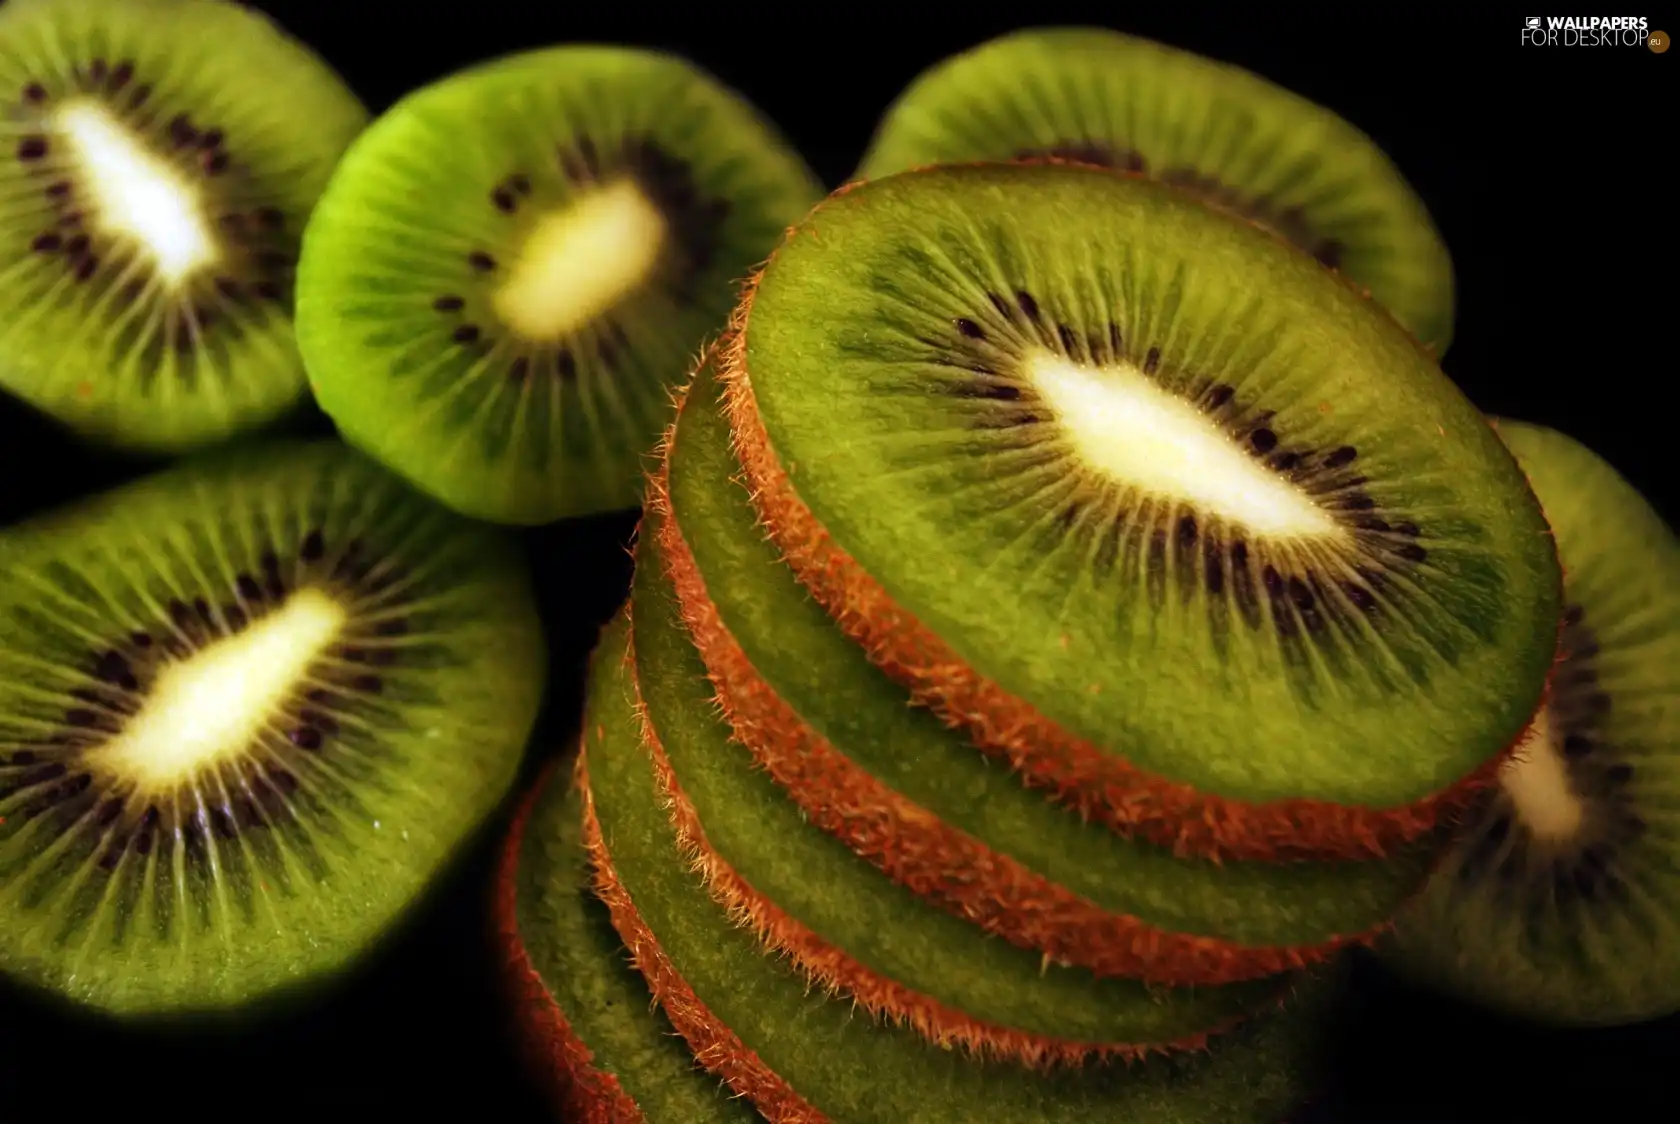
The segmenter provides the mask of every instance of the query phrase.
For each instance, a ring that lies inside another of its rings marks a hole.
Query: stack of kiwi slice
[[[251,1009],[319,987],[366,959],[512,796],[544,699],[548,646],[516,526],[642,507],[632,588],[593,650],[581,733],[517,805],[493,889],[503,965],[532,1059],[558,1104],[583,1121],[1283,1124],[1315,1090],[1350,950],[1372,948],[1411,979],[1535,1021],[1604,1026],[1680,1010],[1680,819],[1670,761],[1680,738],[1680,544],[1642,497],[1599,456],[1557,431],[1483,416],[1437,366],[1454,330],[1452,262],[1421,201],[1375,143],[1332,113],[1239,69],[1101,28],[1036,29],[1007,35],[930,68],[888,109],[850,185],[830,195],[766,115],[687,59],[601,43],[549,46],[461,69],[372,116],[327,64],[260,14],[224,0],[11,0],[0,8],[0,77],[9,149],[0,154],[0,389],[88,442],[177,460],[0,531],[0,975],[28,990],[121,1018]],[[311,398],[338,428],[335,438],[259,435]]]
[[[1160,183],[1082,164],[996,163],[909,170],[838,191],[788,232],[692,375],[651,475],[631,599],[596,651],[576,771],[546,781],[510,841],[498,901],[520,1008],[559,1096],[606,1119],[724,1119],[749,1103],[772,1120],[1282,1120],[1308,1091],[1344,949],[1371,942],[1427,881],[1459,812],[1477,806],[1537,715],[1557,650],[1562,576],[1542,510],[1512,454],[1421,346],[1381,308],[1294,247]]]

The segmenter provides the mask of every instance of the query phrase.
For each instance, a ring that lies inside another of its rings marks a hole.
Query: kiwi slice
[[[926,1041],[913,1032],[860,1019],[849,997],[832,997],[812,989],[796,967],[764,952],[756,936],[727,915],[690,870],[660,796],[649,755],[640,742],[626,615],[608,628],[593,664],[584,728],[585,838],[597,867],[596,887],[655,997],[698,1059],[771,1119],[896,1122],[1093,1120],[1275,1124],[1314,1082],[1325,1006],[1337,991],[1335,974],[1303,980],[1289,1009],[1257,1016],[1200,1052],[1038,1073],[1017,1064],[985,1063]]]
[[[347,154],[310,223],[299,270],[299,337],[317,399],[346,437],[451,507],[481,518],[525,525],[638,505],[643,457],[665,420],[670,386],[683,375],[702,338],[723,325],[735,296],[735,283],[821,194],[820,184],[773,127],[737,95],[683,59],[640,49],[579,45],[525,53],[457,73],[402,100],[372,125]]]
[[[1117,837],[1013,781],[924,708],[909,708],[904,690],[877,669],[805,592],[757,525],[749,494],[740,484],[712,363],[707,361],[684,393],[655,477],[648,521],[687,625],[735,736],[814,822],[922,896],[1012,942],[1096,971],[1179,984],[1216,984],[1276,973],[1324,958],[1347,944],[1375,938],[1404,900],[1420,888],[1442,847],[1440,834],[1377,863],[1215,863],[1177,857],[1165,848]]]
[[[541,700],[547,655],[521,555],[495,531],[454,516],[339,442],[262,442],[209,454],[6,531],[0,547],[0,885],[0,972],[119,1016],[231,1007],[315,981],[350,963],[401,915],[510,789]]]
[[[1045,1066],[1203,1046],[1207,1039],[1282,994],[1288,982],[1270,978],[1219,988],[1166,990],[1131,979],[1095,977],[989,935],[960,914],[936,910],[911,888],[890,881],[841,841],[809,824],[804,810],[755,764],[714,711],[704,665],[683,628],[678,605],[665,576],[655,531],[639,538],[633,592],[635,684],[645,743],[680,839],[722,905],[753,922],[765,942],[806,971],[818,986],[850,993],[870,1012],[903,1023],[936,1041],[962,1047],[977,1055]]]
[[[1094,821],[1193,853],[1248,859],[1366,857],[1423,837],[1478,795],[1537,708],[1555,652],[1561,577],[1539,507],[1514,461],[1469,401],[1388,317],[1301,255],[1158,184],[1076,165],[969,165],[887,176],[834,196],[795,228],[749,289],[721,364],[738,455],[770,534],[820,602],[912,694]]]
[[[1454,319],[1454,274],[1447,249],[1421,199],[1373,140],[1336,114],[1245,70],[1134,36],[1097,28],[1042,28],[1012,32],[943,61],[917,77],[883,117],[858,174],[871,178],[933,164],[1043,157],[1083,162],[1151,176],[1267,228],[1361,286],[1438,355],[1449,345]]]
[[[1671,778],[1680,738],[1680,541],[1640,494],[1595,452],[1555,429],[1501,419],[1496,428],[1529,477],[1552,526],[1566,576],[1562,661],[1546,708],[1530,737],[1501,773],[1501,784],[1416,905],[1404,912],[1393,939],[1381,946],[1390,961],[1417,980],[1520,1017],[1563,1025],[1614,1025],[1680,1011],[1680,791]]]
[[[653,1006],[646,984],[632,967],[605,908],[590,890],[591,870],[582,843],[581,790],[558,764],[549,767],[523,799],[507,837],[497,877],[496,925],[519,1022],[533,1064],[566,1119],[632,1124],[642,1121],[705,1124],[762,1120],[747,1101],[732,1097],[718,1081],[699,1067],[662,1014]]]
[[[259,13],[238,5],[207,0],[13,0],[0,15],[0,98],[7,100],[8,150],[0,154],[0,267],[7,281],[0,299],[0,386],[92,441],[135,451],[176,453],[262,426],[306,400],[306,380],[293,335],[292,272],[304,223],[339,157],[369,117],[354,95],[324,63]]]

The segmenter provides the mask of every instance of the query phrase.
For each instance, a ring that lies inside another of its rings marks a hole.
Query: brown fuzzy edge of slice
[[[683,858],[733,924],[751,931],[766,950],[789,959],[807,983],[831,998],[845,996],[860,1005],[873,1019],[907,1028],[941,1048],[956,1048],[979,1060],[1014,1063],[1036,1071],[1078,1067],[1094,1060],[1134,1061],[1159,1054],[1205,1050],[1213,1037],[1239,1026],[1253,1011],[1222,1021],[1204,1031],[1166,1042],[1145,1044],[1073,1041],[991,1024],[870,969],[781,909],[736,871],[710,843],[700,817],[677,778],[641,694],[640,680],[634,672],[637,717],[643,748],[651,758],[662,801],[678,839]]]
[[[1107,911],[941,819],[869,774],[817,732],[760,676],[719,615],[683,534],[668,493],[668,457],[676,429],[673,421],[658,449],[662,460],[651,478],[646,505],[659,517],[656,536],[691,639],[705,662],[718,705],[736,738],[817,826],[838,838],[896,882],[933,904],[1011,943],[1103,976],[1120,976],[1175,986],[1229,984],[1301,969],[1326,960],[1349,946],[1374,944],[1393,924],[1386,920],[1367,931],[1302,946],[1244,946],[1212,937],[1164,931],[1128,915]]]
[[[1141,837],[1183,856],[1250,861],[1369,860],[1415,842],[1471,811],[1497,781],[1498,772],[1526,735],[1533,717],[1503,749],[1448,788],[1405,806],[1375,808],[1304,799],[1251,802],[1222,797],[1147,773],[1064,729],[966,664],[937,634],[896,603],[833,538],[801,500],[771,444],[756,405],[746,361],[746,333],[762,267],[746,280],[719,349],[719,374],[737,462],[743,469],[760,522],[795,574],[841,628],[881,668],[951,726],[965,729],[978,747],[1006,760],[1028,783],[1119,834]]]
[[[593,889],[608,909],[635,968],[642,973],[656,1002],[692,1051],[698,1064],[722,1079],[737,1094],[748,1099],[771,1124],[831,1124],[828,1117],[807,1103],[711,1012],[675,968],[640,915],[614,867],[595,808],[593,794],[588,781],[586,753],[579,752],[578,771],[584,806],[584,844],[594,870]]]
[[[565,1118],[584,1124],[644,1124],[645,1116],[614,1075],[596,1068],[591,1051],[573,1030],[565,1014],[531,960],[520,933],[517,906],[520,855],[531,816],[537,802],[558,771],[558,762],[547,765],[517,806],[497,863],[493,904],[495,936],[500,947],[503,982],[511,998],[527,1064],[540,1081],[546,1093],[557,1103]]]

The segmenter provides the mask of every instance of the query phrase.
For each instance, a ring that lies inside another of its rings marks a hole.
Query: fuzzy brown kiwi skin
[[[903,1026],[942,1048],[958,1048],[979,1061],[1010,1063],[1041,1072],[1101,1061],[1137,1061],[1153,1056],[1206,1050],[1213,1037],[1230,1031],[1263,1008],[1246,1011],[1204,1031],[1167,1042],[1140,1045],[1067,1040],[991,1025],[875,972],[820,937],[747,882],[709,842],[700,817],[676,776],[643,698],[638,674],[632,674],[642,746],[652,761],[656,782],[687,865],[699,876],[716,903],[748,928],[768,951],[787,958],[798,969],[808,985],[855,1002],[877,1021]],[[1279,989],[1279,1005],[1289,992],[1286,984]],[[629,630],[634,651],[633,611]]]
[[[1416,843],[1472,812],[1496,785],[1499,772],[1526,737],[1541,707],[1498,753],[1448,787],[1410,804],[1375,809],[1306,799],[1253,802],[1229,799],[1146,773],[1052,722],[1031,705],[977,674],[944,640],[894,601],[833,538],[797,494],[786,468],[779,462],[757,408],[746,357],[746,337],[759,281],[787,243],[802,234],[797,226],[763,265],[748,277],[718,347],[718,375],[735,452],[763,526],[805,588],[873,662],[951,727],[964,729],[979,749],[1007,760],[1029,785],[1046,790],[1054,800],[1124,836],[1141,838],[1182,856],[1221,861],[1368,861]],[[811,216],[864,182],[854,180],[812,209]],[[1341,280],[1389,321],[1394,320],[1361,289]]]
[[[553,783],[566,783],[559,760],[546,765],[517,806],[497,862],[493,899],[493,933],[499,949],[503,985],[511,998],[528,1068],[540,1081],[546,1095],[560,1109],[562,1119],[587,1124],[645,1124],[645,1116],[614,1075],[596,1068],[591,1050],[580,1040],[534,965],[523,942],[517,914],[520,856],[533,811],[542,793]],[[573,759],[572,783],[579,783],[575,746],[566,756]]]
[[[864,771],[815,731],[761,678],[720,617],[676,517],[669,497],[669,458],[677,427],[673,420],[657,450],[646,503],[685,626],[706,667],[720,711],[737,739],[818,827],[835,836],[893,880],[928,901],[1014,944],[1083,968],[1100,977],[1126,977],[1175,986],[1219,986],[1298,970],[1325,961],[1352,946],[1371,946],[1393,927],[1390,921],[1310,946],[1244,947],[1210,937],[1159,930],[1131,916],[1109,912],[941,820]],[[690,391],[690,383],[675,391],[678,412]]]
[[[587,746],[579,754],[577,769],[583,804],[584,827],[583,842],[593,870],[592,889],[607,908],[633,967],[642,974],[661,1010],[685,1040],[699,1065],[721,1078],[733,1092],[748,1099],[767,1119],[782,1124],[830,1124],[829,1118],[805,1101],[703,1003],[669,958],[641,916],[615,868],[597,812],[588,776]],[[605,734],[597,727],[597,739]]]

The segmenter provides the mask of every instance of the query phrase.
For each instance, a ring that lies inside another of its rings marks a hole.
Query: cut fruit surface
[[[720,361],[739,455],[768,529],[803,582],[873,659],[944,716],[1094,820],[1192,852],[1247,858],[1369,856],[1422,837],[1477,795],[1536,710],[1555,652],[1561,578],[1543,517],[1514,461],[1469,402],[1391,321],[1327,274],[1258,231],[1225,221],[1160,185],[1075,166],[979,166],[904,173],[838,193],[795,228],[750,289]],[[1220,443],[1242,455],[1212,463],[1186,453]],[[1140,445],[1184,456],[1169,478],[1166,455],[1138,461]],[[1106,433],[1115,457],[1099,462],[1083,447]]]
[[[849,994],[871,1013],[913,1028],[925,1037],[985,1057],[1044,1067],[1196,1047],[1282,995],[1288,981],[1271,978],[1217,988],[1173,990],[1057,964],[1040,952],[1006,944],[956,913],[941,911],[907,887],[889,880],[842,842],[809,823],[803,810],[730,738],[730,729],[715,713],[704,666],[689,640],[667,582],[655,534],[639,539],[632,605],[635,676],[644,740],[680,838],[720,904],[752,921],[769,948],[786,955],[822,989]]]
[[[616,928],[662,1008],[700,1060],[770,1119],[880,1124],[910,1120],[941,1122],[1158,1121],[1174,1124],[1275,1124],[1304,1094],[1315,1075],[1318,1037],[1333,980],[1304,985],[1290,1010],[1255,1019],[1220,1039],[1208,1053],[1039,1074],[1015,1066],[985,1065],[859,1017],[850,1002],[813,992],[793,967],[765,954],[752,933],[738,927],[689,870],[660,799],[649,757],[639,743],[625,614],[605,632],[593,664],[585,722],[586,842],[597,868],[597,890],[608,904]]]
[[[1500,785],[1414,907],[1406,910],[1384,952],[1415,980],[1530,1020],[1581,1026],[1625,1024],[1680,1011],[1680,802],[1673,774],[1680,768],[1680,541],[1646,500],[1601,457],[1571,437],[1546,427],[1501,419],[1495,426],[1529,477],[1553,529],[1566,575],[1562,658],[1543,717],[1500,775]]]
[[[723,326],[741,276],[820,195],[819,183],[766,119],[710,76],[674,56],[627,48],[569,45],[519,54],[457,73],[406,97],[376,121],[346,155],[310,225],[299,270],[299,336],[316,396],[346,437],[453,508],[493,521],[529,524],[637,505],[644,455],[657,438],[669,396],[703,337]]]
[[[1381,861],[1357,863],[1223,863],[1181,858],[1165,848],[1115,835],[1021,784],[924,708],[910,707],[905,690],[876,668],[807,594],[761,530],[732,454],[712,364],[704,362],[682,399],[654,486],[644,537],[655,534],[688,627],[735,735],[808,817],[914,891],[1009,941],[1097,971],[1174,983],[1218,984],[1281,972],[1328,955],[1352,940],[1371,938],[1420,886],[1441,847],[1438,837]]]
[[[870,179],[927,165],[1046,158],[1088,163],[1152,177],[1268,229],[1363,287],[1438,355],[1450,344],[1454,313],[1453,271],[1448,251],[1422,201],[1376,142],[1332,112],[1241,68],[1105,28],[1034,28],[1010,33],[947,59],[920,75],[886,113],[857,174]]]
[[[522,558],[497,532],[455,517],[340,443],[266,442],[207,455],[8,530],[0,544],[6,587],[0,594],[0,969],[29,984],[120,1015],[230,1007],[318,981],[353,962],[402,915],[508,791],[540,704],[547,657]]]
[[[498,874],[496,924],[517,1016],[531,1060],[567,1120],[604,1124],[743,1124],[762,1118],[695,1063],[682,1040],[652,1004],[647,985],[632,967],[606,911],[590,889],[591,871],[582,843],[581,792],[566,769],[551,767],[527,796],[509,832]]]
[[[148,452],[180,452],[263,426],[306,399],[306,385],[292,322],[292,274],[304,225],[342,152],[369,120],[357,98],[324,63],[259,13],[219,0],[44,0],[9,4],[0,23],[0,87],[8,100],[7,150],[0,159],[0,386],[93,441]]]

